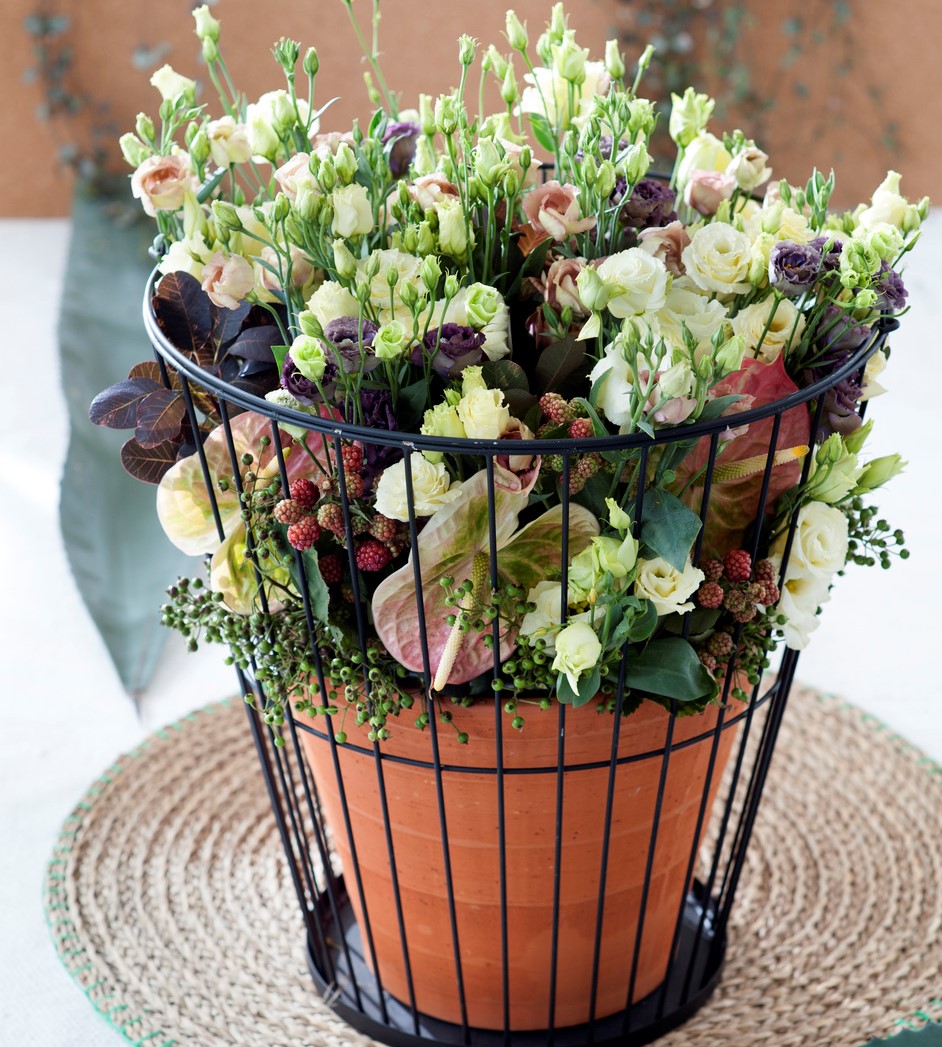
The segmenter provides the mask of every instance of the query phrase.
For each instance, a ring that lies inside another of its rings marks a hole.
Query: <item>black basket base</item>
[[[508,1032],[465,1027],[417,1013],[384,990],[380,990],[363,957],[362,939],[349,904],[340,910],[341,928],[333,920],[324,928],[336,977],[330,980],[318,964],[312,940],[308,937],[307,964],[318,992],[329,1007],[355,1029],[390,1047],[425,1047],[434,1044],[474,1047],[587,1047],[638,1047],[652,1042],[687,1020],[704,1004],[719,983],[725,954],[726,934],[719,937],[713,929],[714,903],[703,916],[702,886],[698,881],[686,900],[677,953],[666,982],[629,1009],[585,1024],[550,1030]],[[353,988],[353,983],[358,987],[359,1006]],[[353,963],[352,979],[346,955]],[[339,945],[342,936],[346,949]]]

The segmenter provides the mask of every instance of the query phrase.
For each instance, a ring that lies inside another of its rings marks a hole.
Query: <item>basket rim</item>
[[[511,449],[514,455],[525,454],[630,451],[718,434],[730,428],[733,421],[736,428],[768,419],[809,402],[833,388],[845,378],[860,370],[899,325],[895,317],[881,317],[873,326],[871,336],[847,361],[825,378],[771,403],[730,416],[655,430],[654,437],[642,432],[601,437],[540,439],[507,441],[435,436],[398,430],[383,430],[308,414],[274,403],[235,387],[196,364],[168,339],[159,326],[153,308],[153,289],[161,274],[157,265],[151,272],[145,285],[142,308],[144,326],[155,352],[182,374],[226,402],[263,416],[282,426],[295,426],[327,437],[357,439],[371,444],[400,447],[410,451],[435,451],[455,454],[506,455]]]

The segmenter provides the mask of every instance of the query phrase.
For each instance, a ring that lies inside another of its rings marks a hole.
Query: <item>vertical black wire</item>
[[[493,643],[494,682],[498,688],[495,692],[495,777],[498,831],[499,885],[503,1024],[503,1038],[505,1045],[510,1043],[510,1008],[507,873],[503,740],[503,703],[500,687],[502,682],[499,620],[495,619],[492,629]],[[485,459],[487,479],[488,501],[489,572],[492,590],[499,587],[497,547],[494,463],[493,454],[488,454]]]
[[[442,845],[450,928],[461,1017],[462,1039],[465,1044],[470,1043],[466,995],[460,949],[445,801],[437,722],[430,690],[432,675],[424,603],[420,555],[418,541],[411,463],[413,448],[406,444],[404,451],[406,500],[408,509],[411,555],[415,588],[419,637],[422,651],[423,675],[428,705],[431,748]]]
[[[390,819],[382,755],[378,741],[373,742],[373,757],[390,872],[390,877],[403,954],[404,969],[414,1032],[418,1035],[419,1025],[407,933],[402,904],[402,898]],[[371,715],[373,711],[368,674],[368,648],[364,613],[354,546],[354,530],[342,454],[341,436],[336,432],[333,441],[337,478],[346,537],[352,592],[363,664],[363,677],[364,693]]]

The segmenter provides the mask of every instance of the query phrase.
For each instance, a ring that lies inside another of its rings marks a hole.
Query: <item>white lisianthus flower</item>
[[[429,517],[458,495],[461,486],[459,480],[453,483],[444,464],[430,462],[424,455],[414,454],[410,458],[415,517]],[[406,489],[405,460],[400,460],[384,470],[375,488],[375,507],[378,512],[390,518],[404,522],[409,522],[409,507]]]
[[[584,80],[578,84],[573,84],[564,79],[556,70],[537,66],[532,73],[524,74],[524,80],[527,85],[522,92],[518,108],[520,113],[533,113],[546,116],[555,131],[567,128],[573,121],[589,114],[595,96],[606,96],[610,85],[610,76],[603,61],[586,61],[584,65]],[[570,92],[574,92],[574,105],[570,109]]]
[[[333,213],[331,229],[334,236],[344,238],[365,235],[373,230],[374,226],[373,214],[368,192],[365,186],[354,183],[334,190],[331,195]]]
[[[591,601],[592,590],[597,589],[607,571],[615,581],[615,589],[620,591],[625,587],[623,581],[637,563],[638,542],[629,532],[621,540],[606,536],[593,537],[589,546],[575,557],[570,564],[567,576],[569,585],[569,606],[584,606]]]
[[[809,634],[815,630],[821,622],[817,613],[820,607],[830,599],[829,584],[827,580],[813,576],[802,576],[798,575],[787,580],[782,587],[780,598],[775,608],[786,620],[782,630],[786,646],[794,650],[803,650],[809,644]],[[772,558],[776,566],[780,568],[780,562]]]
[[[178,73],[168,64],[164,64],[151,75],[150,82],[159,92],[162,98],[167,101],[172,101],[181,94],[191,105],[196,103],[196,85],[195,81]]]
[[[372,347],[374,354],[378,359],[386,361],[396,360],[403,356],[411,344],[411,333],[407,331],[404,325],[398,321],[392,320],[380,327],[375,334]]]
[[[527,602],[535,605],[535,610],[527,613],[522,620],[520,626],[520,634],[526,637],[529,644],[533,647],[538,639],[546,640],[547,648],[555,647],[555,636],[562,622],[562,587],[560,582],[543,580],[537,583],[536,587],[530,589],[527,596]]]
[[[786,580],[801,575],[812,575],[830,581],[836,571],[843,567],[847,557],[848,541],[848,522],[844,513],[820,501],[814,501],[805,505],[799,510],[788,565]],[[781,560],[787,540],[787,532],[776,539],[770,550],[770,558]]]
[[[683,348],[685,344],[683,334],[684,325],[696,341],[698,356],[711,349],[711,340],[717,329],[721,327],[727,316],[727,309],[720,301],[705,294],[687,276],[674,279],[667,293],[664,305],[653,319],[653,325],[659,335],[672,347]]]
[[[510,418],[509,408],[505,405],[502,390],[484,388],[471,390],[461,398],[456,407],[458,416],[464,427],[467,438],[497,440],[507,428]]]
[[[682,359],[658,375],[658,389],[661,395],[668,398],[689,397],[696,385],[696,376],[689,362]]]
[[[855,233],[860,230],[868,231],[883,222],[902,229],[906,220],[909,203],[899,192],[901,176],[898,172],[888,171],[883,181],[873,194],[870,206],[861,211],[857,218]]]
[[[204,266],[213,258],[214,249],[208,245],[201,233],[197,232],[190,237],[173,242],[159,264],[160,273],[185,272],[202,282]]]
[[[297,370],[306,378],[312,381],[319,382],[323,377],[327,362],[327,357],[324,346],[321,340],[305,334],[300,334],[294,339],[289,350],[289,355]]]
[[[605,347],[603,356],[592,369],[589,376],[591,385],[604,378],[596,396],[596,405],[613,425],[623,426],[629,422],[631,415],[631,397],[633,385],[633,374],[621,348],[615,343],[611,343]]]
[[[710,132],[702,131],[695,136],[686,149],[678,169],[676,183],[680,192],[684,190],[694,171],[725,172],[732,160],[722,141]]]
[[[555,640],[556,655],[552,664],[553,671],[565,674],[572,690],[577,692],[579,679],[597,666],[602,650],[602,646],[595,631],[587,621],[572,620],[557,633]]]
[[[597,273],[610,293],[607,308],[613,316],[623,318],[656,312],[664,306],[668,283],[668,273],[662,261],[640,248],[634,247],[607,257],[597,268]]]
[[[132,195],[140,200],[146,215],[156,217],[157,211],[176,211],[183,207],[187,193],[194,193],[199,185],[191,166],[189,155],[174,146],[169,155],[153,155],[143,160],[131,177]]]
[[[227,167],[232,164],[239,164],[247,162],[252,154],[246,127],[243,123],[236,123],[233,117],[227,115],[207,123],[206,131],[213,163],[218,167]]]
[[[451,199],[444,199],[438,205],[439,228],[438,232],[440,252],[459,260],[464,258],[468,249],[468,227],[462,205],[459,201]]]
[[[753,143],[747,142],[733,157],[724,172],[733,177],[738,187],[745,192],[752,192],[767,181],[771,177],[772,169],[768,164],[768,155]]]
[[[786,207],[781,200],[767,198],[762,207],[743,219],[743,226],[748,237],[754,241],[763,233],[774,234],[775,242],[786,240],[805,245],[816,236],[816,231],[812,229],[804,215],[790,207]]]
[[[865,367],[860,401],[867,400],[886,392],[885,387],[877,380],[886,367],[887,361],[886,353],[881,349],[879,349],[870,356]]]
[[[731,319],[733,332],[744,340],[747,354],[769,363],[773,362],[789,344],[795,345],[800,341],[806,325],[806,317],[786,298],[780,299],[776,305],[776,299],[770,296],[763,301],[748,306]]]
[[[687,274],[696,285],[704,291],[735,295],[748,292],[752,286],[748,279],[750,263],[751,240],[748,236],[727,223],[714,222],[700,228],[694,234],[689,245],[683,250],[682,260]]]
[[[694,605],[689,599],[704,581],[705,575],[699,568],[694,568],[688,559],[683,571],[679,571],[662,558],[658,557],[650,560],[639,559],[638,563],[639,567],[634,586],[635,595],[650,600],[659,616],[675,613],[683,613],[693,609]]]
[[[358,317],[360,309],[357,299],[345,288],[341,285],[332,281],[326,281],[317,288],[308,301],[307,307],[323,328],[331,321],[346,316]]]

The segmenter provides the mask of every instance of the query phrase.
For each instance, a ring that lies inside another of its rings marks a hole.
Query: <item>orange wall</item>
[[[942,0],[896,0],[891,11],[872,0],[853,0],[855,49],[853,73],[847,78],[834,77],[827,60],[836,54],[838,40],[811,47],[784,75],[779,68],[785,47],[782,6],[753,0],[753,25],[740,46],[754,84],[775,102],[763,140],[778,175],[803,182],[813,166],[837,169],[840,203],[866,198],[891,165],[904,173],[903,191],[915,198],[927,193],[942,203],[942,66],[936,54],[942,35]],[[2,0],[5,55],[0,67],[0,97],[16,100],[0,107],[0,140],[8,145],[0,173],[0,215],[65,215],[70,208],[71,180],[56,154],[61,141],[79,136],[87,144],[89,126],[99,126],[101,141],[115,153],[118,134],[130,128],[139,109],[155,115],[159,98],[147,81],[152,70],[167,60],[184,75],[198,77],[203,70],[187,0],[166,0],[159,4],[135,0]],[[217,0],[212,9],[223,25],[223,47],[237,84],[251,96],[283,84],[267,48],[282,34],[316,45],[321,59],[318,98],[342,97],[323,126],[346,128],[353,117],[368,114],[359,49],[340,0]],[[505,7],[512,2],[535,38],[549,12],[552,0],[477,0],[474,5],[383,0],[381,36],[387,80],[413,105],[419,89],[433,95],[454,85],[458,68],[455,40],[462,31],[501,46]],[[75,55],[69,83],[94,102],[80,119],[38,124],[34,116],[42,95],[38,85],[24,83],[24,73],[34,62],[23,19],[41,6],[71,17],[68,41]],[[639,5],[621,0],[570,0],[571,21],[584,45],[600,58],[603,42],[632,20]],[[891,121],[899,149],[888,149],[882,140]],[[354,0],[354,10],[368,19],[370,0]],[[151,56],[136,68],[131,56],[142,46]],[[810,94],[803,100],[793,91],[797,80],[807,85]],[[870,92],[882,96],[876,106]]]

